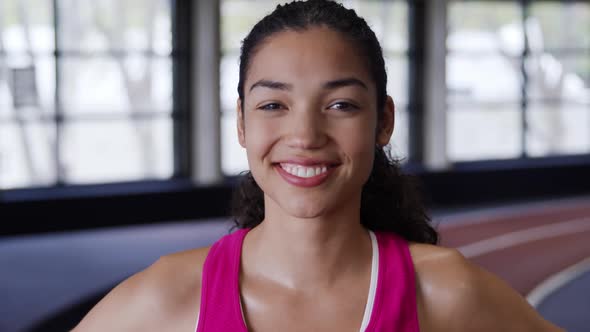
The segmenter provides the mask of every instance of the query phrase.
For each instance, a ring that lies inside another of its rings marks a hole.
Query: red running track
[[[440,221],[441,245],[458,248],[464,255],[477,264],[502,278],[523,295],[526,295],[538,285],[549,277],[590,256],[590,197],[567,200],[549,201],[498,209],[492,209],[476,212],[463,213],[447,216]]]

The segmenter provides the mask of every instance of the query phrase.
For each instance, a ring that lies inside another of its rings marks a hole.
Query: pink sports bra
[[[380,332],[385,331],[408,332],[419,332],[417,311],[415,277],[414,266],[411,258],[407,241],[393,233],[377,232],[371,235],[373,246],[373,264],[370,290],[361,332]],[[249,229],[241,229],[220,239],[211,248],[205,261],[202,274],[201,302],[196,332],[247,332],[248,330],[243,318],[240,301],[239,284],[239,272],[241,252],[243,240]]]

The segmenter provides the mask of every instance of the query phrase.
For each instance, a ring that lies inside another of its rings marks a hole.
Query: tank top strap
[[[201,301],[196,332],[216,331],[223,332],[248,332],[243,319],[241,308],[239,290],[239,272],[242,243],[249,229],[241,229],[233,233],[225,236],[215,243],[210,249],[205,261],[202,272]]]
[[[388,232],[375,232],[379,249],[379,263],[377,287],[372,315],[366,331],[382,331],[419,332],[416,296],[416,285],[414,265],[410,254],[408,241],[395,234]]]

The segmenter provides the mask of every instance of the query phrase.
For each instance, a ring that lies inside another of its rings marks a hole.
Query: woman
[[[76,331],[464,331],[559,331],[557,327],[545,321],[517,294],[497,278],[469,263],[457,251],[436,246],[437,236],[407,178],[399,173],[398,165],[388,159],[383,149],[390,139],[394,124],[394,103],[385,90],[387,79],[380,45],[365,21],[340,5],[326,0],[312,0],[280,6],[256,25],[244,41],[241,54],[237,128],[240,144],[246,149],[251,173],[246,176],[236,194],[235,215],[239,230],[225,237],[209,248],[197,249],[164,257],[150,267],[125,281],[105,297],[77,327]]]

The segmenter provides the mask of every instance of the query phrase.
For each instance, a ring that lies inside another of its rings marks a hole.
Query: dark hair
[[[238,93],[243,107],[244,99],[244,84],[252,57],[260,46],[273,34],[289,30],[301,31],[316,26],[325,26],[341,33],[361,51],[366,61],[370,74],[376,85],[377,110],[379,119],[382,116],[387,96],[386,92],[387,76],[381,47],[374,33],[363,18],[359,17],[354,10],[345,8],[336,2],[325,0],[311,0],[307,1],[297,1],[277,6],[275,10],[257,23],[243,41],[241,49],[239,73]],[[438,234],[431,224],[414,180],[409,176],[402,174],[399,165],[399,161],[391,157],[384,148],[376,146],[373,167],[369,178],[363,187],[361,202],[361,222],[365,227],[374,231],[383,231],[394,232],[409,241],[434,244],[438,243]],[[234,193],[232,205],[232,213],[236,226],[240,228],[249,228],[258,225],[264,218],[264,194],[249,171],[243,174],[239,185]]]

